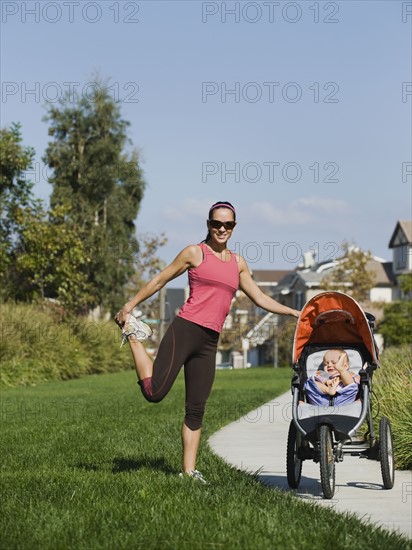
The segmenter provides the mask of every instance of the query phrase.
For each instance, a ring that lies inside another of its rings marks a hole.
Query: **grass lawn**
[[[2,390],[2,500],[0,545],[3,550],[14,549],[170,549],[332,549],[411,548],[406,539],[363,524],[357,519],[338,515],[330,510],[302,502],[291,494],[264,487],[256,479],[228,466],[211,452],[206,438],[220,427],[289,389],[291,370],[262,368],[237,371],[218,371],[206,412],[198,467],[211,483],[207,486],[178,477],[181,462],[180,431],[184,405],[184,384],[181,375],[168,397],[161,404],[149,404],[140,395],[133,371],[87,377],[67,382],[55,382],[33,387]]]

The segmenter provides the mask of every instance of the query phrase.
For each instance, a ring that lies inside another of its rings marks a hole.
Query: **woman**
[[[298,317],[299,312],[281,304],[263,293],[253,280],[244,259],[227,248],[227,243],[233,232],[236,222],[235,208],[228,202],[216,202],[210,209],[207,224],[208,231],[205,241],[198,245],[189,245],[180,252],[173,262],[143,287],[115,316],[116,322],[121,326],[124,337],[128,340],[133,355],[139,385],[144,396],[148,401],[157,402],[166,397],[183,364],[184,368],[186,391],[186,413],[182,427],[183,473],[204,482],[202,475],[196,469],[196,459],[201,433],[201,426],[206,402],[211,390],[215,371],[215,361],[218,339],[235,293],[239,288],[258,306],[270,312]],[[190,295],[164,336],[154,363],[147,354],[141,342],[152,333],[149,327],[131,315],[133,308],[157,292],[167,283],[188,270]]]

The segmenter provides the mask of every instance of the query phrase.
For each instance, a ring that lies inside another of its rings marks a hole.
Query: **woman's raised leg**
[[[129,338],[129,343],[132,354],[134,361],[136,373],[139,380],[142,380],[146,378],[152,377],[153,371],[153,361],[147,353],[145,348],[141,342],[133,339]]]

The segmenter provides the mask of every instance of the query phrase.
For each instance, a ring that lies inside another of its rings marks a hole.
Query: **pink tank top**
[[[203,261],[199,266],[189,269],[188,273],[190,292],[188,299],[179,312],[178,316],[195,323],[220,333],[230,308],[233,297],[239,286],[239,269],[235,254],[231,253],[231,259],[227,262],[221,260],[202,242],[200,246],[203,254]]]

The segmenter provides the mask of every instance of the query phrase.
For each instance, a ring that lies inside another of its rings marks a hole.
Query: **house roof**
[[[298,273],[299,276],[307,283],[312,283],[316,282],[320,283],[323,278],[324,278],[326,274],[323,270],[323,272],[308,271],[303,271]]]
[[[392,262],[381,262],[371,258],[366,264],[366,271],[374,271],[376,279],[375,280],[374,286],[391,285],[397,283],[393,271],[392,266]]]
[[[412,244],[412,220],[402,220],[398,221],[389,243],[389,248],[393,248],[400,245],[405,243]]]
[[[288,271],[280,281],[278,287],[281,288],[287,288],[292,286],[298,278],[298,276],[297,278],[298,272],[296,271]]]
[[[281,279],[290,272],[287,270],[252,270],[252,277],[257,284],[263,283],[261,284],[267,283],[278,284]]]

